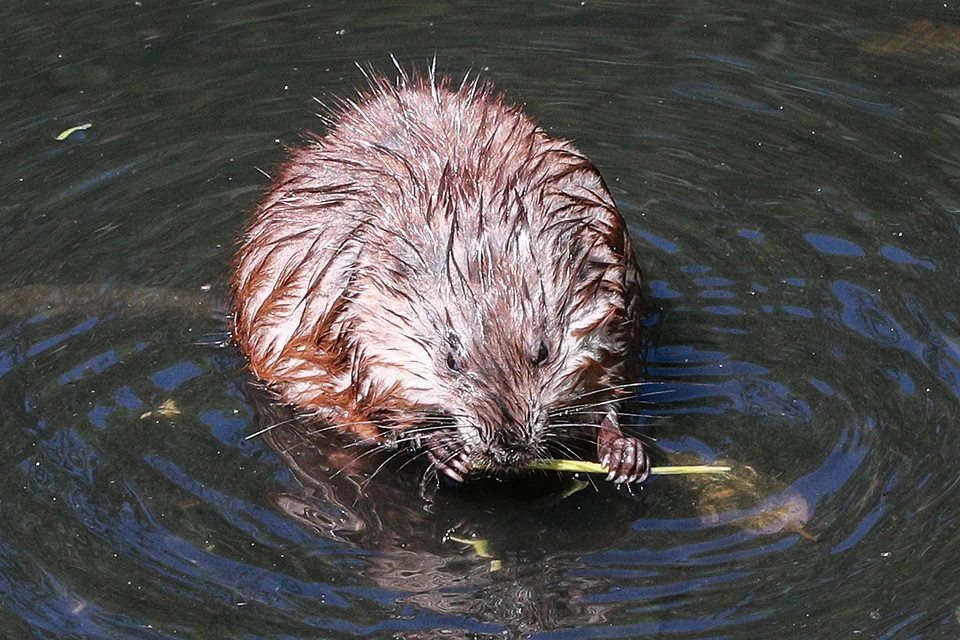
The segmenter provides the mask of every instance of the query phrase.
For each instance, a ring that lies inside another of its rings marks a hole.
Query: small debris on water
[[[63,131],[59,135],[55,136],[57,141],[62,141],[70,137],[74,133],[79,131],[83,131],[93,126],[92,123],[87,123],[80,125],[69,128]]]
[[[140,417],[140,419],[146,419],[152,417],[162,417],[169,418],[181,414],[181,412],[173,399],[168,399],[162,403],[160,407],[156,410],[143,413]]]

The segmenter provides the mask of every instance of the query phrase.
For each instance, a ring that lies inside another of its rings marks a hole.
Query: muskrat
[[[511,471],[538,457],[570,456],[584,439],[595,445],[599,461],[609,468],[608,479],[621,484],[644,480],[651,464],[641,441],[621,433],[618,404],[636,386],[628,381],[636,368],[642,309],[641,278],[626,226],[597,169],[570,142],[552,137],[500,94],[475,79],[456,87],[446,78],[401,73],[398,82],[371,78],[370,89],[334,110],[327,133],[292,151],[248,225],[235,260],[233,334],[254,375],[303,418],[327,425],[377,447],[406,449],[425,454],[434,469],[460,483],[475,469]]]

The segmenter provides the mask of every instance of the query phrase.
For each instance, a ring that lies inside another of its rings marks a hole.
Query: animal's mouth
[[[541,456],[536,446],[526,442],[508,443],[496,441],[484,442],[477,438],[472,438],[455,427],[432,430],[423,443],[427,458],[436,471],[458,482],[464,482],[470,475],[501,475],[522,470],[529,463]]]
[[[506,447],[490,447],[477,453],[472,457],[477,461],[475,466],[498,471],[515,471],[523,468],[534,460],[538,458],[537,451],[531,446],[508,446]]]

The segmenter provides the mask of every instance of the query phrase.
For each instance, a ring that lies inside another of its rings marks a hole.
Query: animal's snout
[[[489,445],[487,454],[497,466],[508,468],[518,468],[538,457],[536,447],[526,439],[513,434],[504,434]]]

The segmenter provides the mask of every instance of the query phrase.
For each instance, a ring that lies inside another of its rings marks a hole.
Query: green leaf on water
[[[82,131],[88,129],[93,126],[92,123],[86,123],[84,124],[69,128],[61,132],[56,138],[57,141],[61,141],[66,139],[74,133],[78,131]]]
[[[476,538],[467,538],[453,535],[449,535],[448,539],[454,542],[470,545],[478,556],[482,558],[493,558],[492,554],[490,553],[488,540]]]

